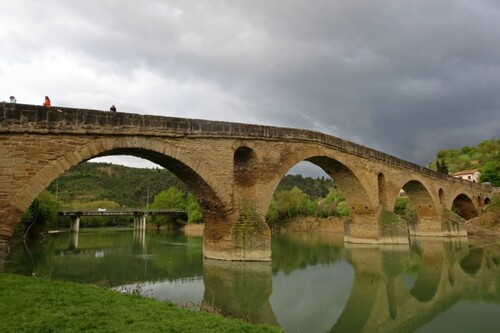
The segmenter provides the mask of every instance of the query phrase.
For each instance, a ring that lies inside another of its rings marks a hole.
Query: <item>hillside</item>
[[[86,202],[100,200],[110,200],[118,203],[122,206],[133,208],[144,207],[149,193],[149,202],[151,203],[155,195],[164,190],[170,187],[175,187],[183,191],[187,190],[184,184],[173,174],[169,170],[159,168],[149,169],[132,168],[118,165],[103,163],[83,163],[74,167],[54,181],[48,188],[60,201],[69,202],[75,201],[80,202]]]
[[[428,167],[435,170],[451,174],[462,170],[479,169],[482,175],[481,180],[490,182],[495,186],[500,186],[500,139],[493,139],[483,141],[475,147],[465,146],[459,149],[447,149],[441,150],[437,153],[436,158],[433,162],[429,163]]]
[[[159,168],[149,169],[132,168],[119,165],[104,163],[90,163],[86,162],[74,167],[53,182],[48,189],[51,193],[57,196],[58,200],[65,202],[87,202],[101,200],[110,200],[127,207],[134,208],[144,207],[149,193],[149,204],[153,201],[155,195],[171,187],[175,187],[184,192],[188,191],[187,187],[172,173],[168,170]],[[296,186],[312,198],[318,198],[325,197],[333,186],[333,182],[329,179],[304,177],[300,175],[286,175],[278,186],[278,190],[285,189],[289,190]]]

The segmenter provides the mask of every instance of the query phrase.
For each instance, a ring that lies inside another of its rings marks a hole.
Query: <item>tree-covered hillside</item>
[[[183,191],[187,191],[186,186],[173,174],[169,170],[159,168],[149,169],[132,168],[118,165],[103,163],[83,163],[74,167],[54,181],[47,189],[56,196],[58,200],[65,202],[88,202],[102,200],[109,200],[118,203],[122,206],[132,208],[138,208],[145,207],[149,195],[149,204],[153,201],[154,196],[162,191],[171,187],[175,187]]]
[[[149,204],[153,202],[154,197],[161,192],[173,187],[183,192],[188,192],[187,187],[172,173],[165,169],[142,169],[104,163],[82,163],[71,169],[53,182],[48,189],[61,202],[87,202],[105,200],[115,202],[124,207],[135,208],[145,207],[149,188]],[[278,186],[278,190],[290,190],[297,187],[310,197],[316,199],[326,197],[334,183],[329,179],[304,177],[300,175],[286,175]]]
[[[330,190],[334,188],[334,182],[329,178],[322,177],[320,178],[304,177],[300,175],[286,175],[281,181],[278,186],[278,190],[291,190],[295,187],[299,188],[306,194],[312,198],[317,199],[326,197],[330,191]]]
[[[500,186],[500,139],[486,140],[474,147],[466,146],[459,149],[455,149],[441,150],[437,153],[435,161],[429,163],[428,167],[438,171],[451,174],[463,170],[478,169],[481,173],[481,182],[489,181],[495,186]]]

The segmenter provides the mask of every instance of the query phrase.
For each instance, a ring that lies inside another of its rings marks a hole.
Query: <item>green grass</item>
[[[110,290],[95,286],[48,280],[34,277],[26,277],[12,274],[2,273],[0,277],[0,332],[279,332],[278,329],[262,326],[257,326],[235,319],[230,319],[204,312],[184,309],[167,302],[161,302],[132,295],[126,295]]]

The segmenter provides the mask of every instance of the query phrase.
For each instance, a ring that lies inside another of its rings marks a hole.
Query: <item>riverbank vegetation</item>
[[[236,319],[230,319],[211,313],[184,309],[168,302],[162,302],[133,295],[124,294],[96,286],[49,280],[38,278],[2,273],[0,279],[0,332],[281,332],[278,328],[258,326]]]

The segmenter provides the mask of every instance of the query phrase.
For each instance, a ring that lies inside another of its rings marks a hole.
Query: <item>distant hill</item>
[[[305,193],[312,199],[325,198],[328,194],[331,189],[335,186],[333,182],[330,178],[326,178],[322,177],[320,178],[304,177],[301,175],[286,175],[281,181],[278,186],[278,190],[290,190],[297,186],[300,189]]]
[[[155,195],[171,187],[175,187],[184,192],[188,191],[186,185],[167,169],[158,168],[152,169],[131,168],[119,165],[104,163],[93,163],[85,162],[74,167],[53,182],[48,189],[52,194],[57,195],[58,200],[65,202],[86,202],[102,200],[108,200],[116,202],[123,206],[131,208],[140,208],[145,207],[149,189],[149,204],[153,201]],[[279,184],[278,189],[291,189],[296,186],[311,197],[315,199],[325,197],[334,185],[330,179],[305,177],[298,175],[286,175]]]
[[[99,200],[110,200],[118,203],[122,206],[133,208],[137,208],[146,206],[146,201],[149,193],[149,202],[151,203],[155,195],[164,190],[170,187],[175,187],[183,191],[187,191],[186,186],[174,174],[167,170],[159,168],[151,169],[132,168],[118,165],[103,163],[93,163],[85,162],[74,167],[54,181],[49,187],[48,190],[58,197],[59,200],[67,202],[77,201],[78,202],[87,202]]]

